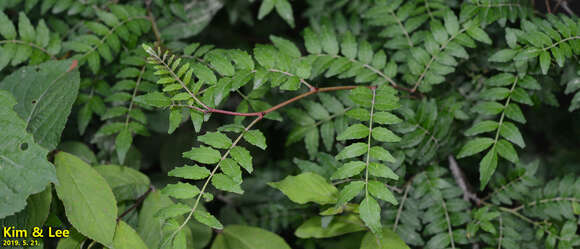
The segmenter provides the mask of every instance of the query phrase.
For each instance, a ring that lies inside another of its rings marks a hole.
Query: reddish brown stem
[[[359,86],[350,85],[352,86],[341,86],[331,87],[317,88],[313,88],[309,91],[294,97],[276,105],[264,111],[258,112],[251,112],[247,113],[235,112],[225,110],[210,108],[209,107],[205,110],[201,110],[201,109],[194,106],[187,106],[193,109],[199,110],[205,113],[219,113],[228,115],[239,116],[263,116],[268,114],[294,102],[316,93],[343,90],[349,90],[355,88]],[[367,87],[375,90],[376,86],[367,86]]]

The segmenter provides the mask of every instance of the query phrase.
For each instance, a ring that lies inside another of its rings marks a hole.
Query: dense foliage
[[[580,20],[572,13],[566,1],[546,1],[549,12],[565,9],[568,13],[540,13],[528,0],[357,0],[353,1],[223,0],[118,0],[1,0],[0,11],[0,225],[17,229],[68,228],[72,235],[62,239],[40,238],[38,248],[180,248],[245,249],[498,248],[577,248],[580,207],[580,129]],[[26,239],[1,235],[3,246],[28,247]]]

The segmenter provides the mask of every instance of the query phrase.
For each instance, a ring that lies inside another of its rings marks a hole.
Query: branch
[[[183,106],[200,111],[204,113],[218,113],[235,116],[254,116],[258,117],[260,116],[264,116],[271,112],[275,111],[292,103],[309,96],[317,93],[324,92],[336,91],[341,90],[350,90],[360,86],[350,85],[348,86],[327,87],[323,88],[313,88],[309,91],[301,94],[278,104],[266,110],[259,112],[249,112],[245,113],[241,112],[236,112],[218,109],[212,108],[204,104],[202,105],[206,110],[193,106],[189,105]],[[367,86],[370,88],[375,88],[372,86]]]
[[[117,217],[116,221],[118,222],[120,220],[129,213],[140,205],[145,199],[148,195],[154,188],[152,185],[150,185],[147,191],[139,197],[136,200],[134,204]]]
[[[448,158],[449,163],[449,167],[451,171],[458,186],[462,189],[463,193],[463,199],[467,201],[471,200],[475,201],[478,206],[480,205],[482,201],[477,196],[472,190],[472,188],[468,182],[465,180],[467,179],[458,164],[454,157],[451,155],[449,155]]]

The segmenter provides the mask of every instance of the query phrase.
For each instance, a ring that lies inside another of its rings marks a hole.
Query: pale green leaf
[[[456,157],[461,158],[473,155],[478,153],[490,147],[494,142],[494,140],[490,138],[476,138],[471,140],[464,145]]]
[[[503,122],[502,126],[500,128],[500,135],[505,138],[509,141],[516,144],[521,148],[525,148],[525,143],[521,134],[519,130],[513,123],[509,122]]]
[[[249,151],[243,147],[237,146],[233,148],[232,148],[230,152],[231,157],[243,167],[248,173],[252,173],[253,169],[252,162],[252,157]]]
[[[398,205],[398,202],[395,197],[392,193],[386,186],[385,184],[378,181],[371,180],[367,182],[368,186],[368,190],[371,195],[377,198],[388,202],[394,205]]]
[[[381,209],[377,202],[374,198],[370,196],[366,196],[362,201],[359,207],[360,217],[363,221],[367,227],[369,227],[372,232],[376,234],[381,232],[381,228],[382,228],[380,215]]]
[[[366,126],[362,124],[354,124],[341,133],[337,136],[337,140],[341,141],[344,140],[358,139],[368,137],[369,133],[369,128]]]
[[[480,162],[479,168],[480,176],[480,190],[483,190],[491,178],[497,167],[498,160],[497,155],[496,148],[494,147],[490,149]]]
[[[267,146],[265,136],[258,130],[250,130],[246,132],[245,132],[243,137],[247,142],[260,148],[263,150],[265,150]]]
[[[197,221],[210,227],[216,229],[223,229],[223,225],[212,215],[206,211],[198,209],[194,212],[194,217]]]
[[[178,177],[186,179],[197,180],[203,179],[209,176],[210,175],[210,171],[206,168],[198,166],[197,165],[193,166],[186,165],[181,167],[177,167],[167,173],[170,176]]]
[[[26,123],[26,130],[33,135],[36,142],[47,149],[55,149],[60,140],[61,134],[65,126],[67,119],[71,112],[72,106],[76,99],[79,87],[80,79],[78,70],[73,70],[77,62],[70,60],[64,60],[60,61],[51,61],[38,65],[21,67],[16,71],[3,79],[0,83],[0,90],[6,90],[11,92],[18,103],[13,108]]]
[[[296,230],[294,234],[299,238],[305,239],[310,238],[329,238],[360,231],[365,230],[364,226],[359,218],[355,215],[351,215],[345,216],[336,216],[327,226],[322,226],[322,218],[318,216],[310,218],[299,226]]]
[[[55,185],[56,191],[64,206],[66,215],[71,224],[82,234],[107,246],[112,246],[116,224],[116,219],[118,214],[116,201],[112,191],[106,181],[96,170],[79,158],[64,152],[59,152],[55,157],[55,165],[59,184]]]
[[[183,153],[184,157],[201,163],[208,164],[213,164],[219,162],[221,156],[220,152],[216,150],[209,147],[201,146],[200,147],[194,148],[193,148],[189,151]]]
[[[346,163],[335,171],[331,177],[330,179],[333,180],[348,178],[359,174],[366,166],[364,162],[360,161],[352,161]]]
[[[232,143],[231,139],[224,134],[219,132],[207,132],[207,133],[203,135],[198,137],[198,141],[211,146],[215,148],[221,149],[225,149],[229,148],[232,144]]]
[[[8,92],[0,90],[0,135],[0,181],[2,181],[0,195],[8,201],[0,201],[0,219],[13,214],[25,207],[27,196],[40,192],[51,182],[57,182],[55,170],[51,163],[46,159],[48,151],[34,142],[32,135],[28,134],[25,129],[26,124],[13,109],[16,104],[15,100]]]
[[[339,153],[335,158],[338,160],[346,159],[356,157],[365,154],[367,151],[367,144],[358,142],[360,143],[355,143],[350,145],[346,147],[342,150]]]
[[[340,206],[345,204],[360,194],[363,189],[365,185],[365,181],[352,181],[345,186],[341,190],[338,197],[337,206]]]
[[[321,205],[335,203],[337,199],[337,195],[338,191],[335,186],[329,183],[321,176],[311,172],[306,172],[296,176],[288,176],[281,181],[268,183],[268,185],[280,190],[292,201],[300,204],[304,204],[309,202],[313,202]]]
[[[134,200],[138,199],[141,196],[149,189],[150,181],[146,175],[132,168],[124,166],[114,165],[100,165],[93,168],[107,181],[107,182],[111,188],[117,200],[117,201]]]
[[[410,249],[410,247],[406,245],[404,241],[400,238],[398,234],[394,232],[390,229],[386,227],[384,227],[381,232],[380,236],[376,236],[376,235],[369,232],[364,236],[362,240],[360,249]]]
[[[186,183],[179,182],[175,184],[169,184],[164,187],[160,192],[168,196],[178,199],[189,199],[194,197],[198,195],[200,192],[199,188],[197,186]]]
[[[112,248],[119,249],[148,249],[147,245],[144,242],[134,229],[126,223],[124,221],[120,220],[117,224],[115,231],[114,239]]]

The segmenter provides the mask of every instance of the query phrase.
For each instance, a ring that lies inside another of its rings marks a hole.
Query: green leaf
[[[525,144],[522,136],[519,130],[513,123],[509,122],[503,122],[502,126],[500,128],[500,135],[508,140],[513,143],[517,144],[520,148],[524,148]]]
[[[24,41],[31,42],[33,43],[36,39],[36,33],[33,26],[28,18],[23,12],[19,12],[18,25],[18,31],[20,36]]]
[[[330,114],[328,112],[322,105],[316,102],[310,101],[304,101],[303,104],[305,108],[312,117],[317,120],[326,120],[330,118]]]
[[[135,97],[135,102],[142,104],[160,108],[167,107],[171,105],[171,99],[160,92],[151,92],[153,93],[149,93]]]
[[[115,231],[117,214],[117,204],[112,191],[105,180],[96,170],[79,158],[64,152],[58,152],[55,157],[55,163],[57,176],[59,184],[55,185],[56,191],[64,206],[66,215],[70,223],[82,234],[106,246],[112,246]]]
[[[387,178],[397,180],[399,179],[399,176],[395,173],[394,173],[392,169],[387,166],[386,165],[375,162],[370,162],[368,167],[369,173],[369,174],[373,176]]]
[[[388,202],[394,205],[398,205],[398,202],[395,197],[392,193],[386,186],[385,184],[378,181],[374,181],[372,180],[367,183],[368,185],[368,190],[371,195],[375,197]]]
[[[203,82],[213,85],[217,84],[217,79],[213,71],[206,66],[202,64],[198,63],[194,63],[191,65],[191,69],[193,72],[193,74]]]
[[[490,147],[494,142],[494,140],[490,138],[475,138],[466,143],[462,148],[457,156],[459,158],[461,158],[473,155],[478,153]]]
[[[516,55],[517,54],[517,50],[509,49],[503,49],[496,52],[492,55],[489,57],[488,61],[493,62],[508,62],[512,60]]]
[[[348,30],[344,35],[344,36],[341,43],[341,53],[346,57],[350,59],[355,59],[357,54],[357,43],[355,38]]]
[[[346,163],[341,167],[337,169],[330,178],[332,180],[342,179],[351,177],[359,174],[366,166],[364,162],[360,161],[352,161]]]
[[[205,56],[210,63],[217,72],[223,75],[228,76],[233,76],[235,72],[235,70],[230,60],[225,54],[222,50],[213,50],[210,52]]]
[[[269,37],[270,39],[274,44],[281,52],[286,54],[292,57],[300,57],[301,55],[300,51],[299,50],[294,43],[286,39],[277,36],[271,35]]]
[[[260,6],[258,14],[258,20],[261,20],[267,15],[274,9],[274,5],[276,1],[277,0],[264,0]]]
[[[434,39],[440,44],[445,44],[448,38],[448,33],[440,22],[436,20],[430,22],[431,31]]]
[[[193,166],[186,165],[181,167],[177,167],[167,173],[170,176],[178,177],[186,179],[197,180],[203,179],[209,176],[210,175],[210,171],[206,168],[198,166],[197,165]]]
[[[346,147],[342,150],[339,153],[335,158],[338,160],[346,159],[360,156],[366,153],[367,151],[367,144],[358,142],[360,143],[355,143],[350,145]]]
[[[114,165],[100,165],[93,168],[107,181],[107,183],[111,188],[117,200],[117,201],[136,200],[141,196],[149,189],[150,181],[146,175],[132,168],[124,166]]]
[[[194,219],[203,224],[215,229],[223,229],[223,225],[212,215],[206,211],[198,209],[194,212]]]
[[[501,139],[497,142],[496,147],[496,149],[499,155],[504,158],[512,162],[512,163],[516,163],[519,161],[517,152],[516,151],[512,144],[507,141],[503,139]]]
[[[324,226],[322,224],[322,217],[318,216],[310,218],[302,224],[297,228],[294,234],[299,238],[305,239],[310,238],[329,238],[365,230],[364,226],[360,220],[357,216],[352,214],[347,216],[336,216],[328,225]]]
[[[358,56],[358,60],[362,63],[366,64],[370,64],[372,60],[373,56],[373,51],[371,46],[370,43],[365,40],[363,40],[359,43]]]
[[[266,141],[266,139],[260,130],[250,130],[246,132],[245,132],[243,137],[247,142],[260,148],[263,150],[265,150],[267,146]]]
[[[131,146],[132,142],[132,135],[128,128],[126,128],[121,131],[117,136],[115,140],[115,147],[119,161],[122,165],[124,163],[126,154]]]
[[[7,17],[3,11],[0,11],[0,35],[1,35],[7,40],[12,40],[16,39],[17,33],[16,35],[16,30],[13,24],[9,18]]]
[[[237,146],[233,148],[232,148],[230,152],[231,157],[243,167],[248,173],[252,173],[253,169],[252,162],[252,157],[249,151],[243,147]]]
[[[365,181],[352,181],[345,186],[344,186],[342,190],[340,191],[337,203],[337,206],[341,206],[345,204],[357,196],[363,189],[365,185]]]
[[[369,227],[371,231],[375,234],[380,233],[382,228],[380,216],[381,209],[379,205],[376,200],[372,197],[367,195],[363,200],[359,206],[360,217],[363,221],[367,227]]]
[[[526,123],[526,119],[518,105],[513,103],[510,103],[505,110],[505,112],[504,112],[506,116],[507,117],[515,121],[522,123]]]
[[[310,202],[312,202],[323,205],[335,203],[337,199],[336,195],[338,191],[335,186],[329,183],[321,176],[311,172],[306,172],[296,176],[288,176],[281,181],[268,183],[269,186],[280,190],[292,201],[296,203],[303,204]]]
[[[295,27],[293,13],[292,7],[288,1],[286,0],[276,0],[275,3],[275,7],[277,12],[286,22],[289,26],[293,28]]]
[[[163,194],[159,191],[152,191],[145,199],[140,210],[138,218],[138,222],[137,231],[149,248],[159,248],[159,244],[163,241],[163,233],[162,228],[165,223],[166,222],[154,215],[160,211],[160,210],[173,204],[170,198]]]
[[[50,41],[50,32],[44,21],[44,20],[41,19],[38,24],[37,28],[36,37],[36,44],[40,45],[42,47],[47,47]]]
[[[489,86],[504,86],[511,85],[515,80],[515,76],[509,73],[501,73],[488,78],[485,82],[485,84]]]
[[[241,188],[239,184],[240,183],[235,182],[231,177],[224,174],[218,173],[217,175],[216,173],[212,179],[212,185],[218,189],[220,190],[227,191],[240,194],[243,194],[244,192]]]
[[[488,44],[492,45],[492,41],[485,31],[475,25],[474,25],[467,29],[467,34],[476,40]]]
[[[261,228],[241,225],[228,225],[215,240],[211,248],[214,249],[291,249],[282,237],[276,234]]]
[[[0,192],[0,196],[9,201],[0,201],[0,219],[13,214],[25,207],[27,196],[40,192],[51,182],[57,182],[55,169],[46,158],[49,151],[35,143],[33,137],[25,131],[26,124],[13,109],[16,104],[15,100],[8,92],[0,90],[0,135],[0,177],[3,183]]]
[[[489,150],[487,154],[485,155],[481,161],[479,166],[480,166],[479,170],[480,174],[480,190],[483,190],[491,178],[497,167],[498,160],[497,156],[496,149],[494,146],[493,148]]]
[[[382,142],[397,142],[401,140],[402,139],[391,131],[383,127],[374,127],[372,131],[372,137],[376,140]]]
[[[325,25],[323,26],[322,27],[320,40],[322,47],[322,49],[327,53],[331,55],[337,55],[339,50],[338,42],[333,28],[328,26],[329,25]]]
[[[551,64],[551,57],[549,53],[550,52],[544,51],[540,54],[539,59],[542,72],[544,75],[547,74]]]
[[[390,229],[384,226],[379,237],[371,233],[367,233],[362,240],[360,249],[411,249],[405,243],[399,236],[398,234],[394,232]],[[443,248],[442,246],[437,248]],[[444,235],[447,236],[447,234]]]
[[[198,137],[198,141],[211,146],[215,148],[222,149],[226,149],[233,145],[231,139],[224,134],[219,132],[207,132],[207,133],[203,135]]]
[[[31,66],[21,67],[16,71],[3,79],[0,83],[0,90],[6,90],[12,93],[17,102],[14,109],[18,114],[26,123],[26,130],[33,135],[36,143],[50,150],[55,149],[60,140],[61,134],[65,126],[67,119],[71,112],[72,106],[76,99],[80,82],[80,78],[78,70],[74,70],[75,61],[69,60],[63,60],[61,61],[52,61],[37,65]]]
[[[402,122],[402,120],[400,118],[393,114],[388,112],[377,112],[373,114],[373,122],[385,125],[392,124],[397,124]],[[365,121],[367,120],[363,120],[361,121]]]
[[[171,218],[183,215],[190,212],[191,208],[188,206],[182,203],[178,203],[176,204],[172,204],[159,210],[158,212],[154,214],[154,217],[156,217],[164,221],[170,218]]]
[[[115,231],[113,243],[113,248],[118,249],[146,249],[148,248],[141,238],[133,228],[123,221],[121,219],[117,224]]]
[[[396,160],[391,154],[391,153],[382,147],[378,146],[374,146],[370,148],[369,155],[371,158],[379,160],[393,163],[397,161]]]
[[[184,157],[201,163],[208,164],[213,164],[219,162],[221,156],[220,152],[216,150],[209,147],[201,146],[197,148],[193,148],[189,151],[183,153]]]
[[[190,199],[196,196],[200,193],[199,187],[186,183],[179,182],[175,184],[169,184],[164,187],[161,191],[162,194],[178,199]]]
[[[344,131],[337,136],[337,140],[341,141],[346,140],[359,139],[363,138],[368,137],[369,133],[369,128],[362,124],[358,123],[349,127]]]
[[[453,11],[447,11],[444,17],[444,24],[447,31],[450,35],[456,35],[459,31],[459,22]]]
[[[465,135],[470,136],[478,135],[479,134],[493,131],[497,130],[498,126],[498,122],[489,120],[485,120],[477,123],[467,130],[466,129]]]
[[[304,29],[303,36],[304,36],[305,44],[306,49],[308,53],[313,54],[320,54],[322,51],[321,43],[319,38],[317,34],[313,32],[311,28],[307,27],[309,28]]]
[[[254,56],[258,63],[264,67],[269,69],[270,68],[274,68],[275,66],[276,60],[276,51],[273,47],[269,46],[261,45],[257,45],[254,49]]]
[[[482,102],[473,107],[473,108],[476,112],[487,115],[495,115],[499,113],[504,109],[504,105],[502,105],[496,102]]]

